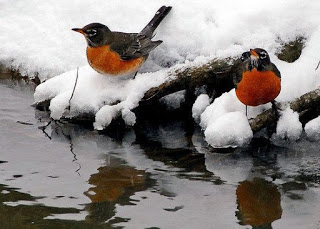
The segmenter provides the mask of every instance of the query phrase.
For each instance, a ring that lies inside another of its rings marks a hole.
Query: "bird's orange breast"
[[[127,75],[135,73],[138,70],[145,60],[144,57],[137,58],[132,60],[121,60],[119,54],[111,50],[109,46],[103,46],[99,47],[87,47],[87,58],[90,65],[93,69],[102,74],[117,76]]]
[[[243,104],[251,106],[256,106],[270,102],[276,98],[280,92],[281,88],[281,79],[272,71],[258,71],[256,68],[251,71],[247,71],[243,73],[242,78],[239,84],[237,85],[236,94],[238,98]]]

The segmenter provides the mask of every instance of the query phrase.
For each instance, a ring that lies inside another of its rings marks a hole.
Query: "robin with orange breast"
[[[146,60],[151,51],[163,42],[162,40],[152,41],[153,34],[155,30],[161,22],[170,11],[172,7],[162,6],[151,20],[140,33],[127,33],[111,31],[107,26],[99,23],[92,23],[87,25],[82,28],[73,28],[72,30],[83,34],[87,42],[87,59],[91,67],[98,72],[105,75],[109,75],[117,77],[136,74],[138,70]]]
[[[272,106],[278,116],[277,107],[275,103],[275,99],[279,94],[281,90],[281,75],[279,71],[275,65],[271,62],[268,53],[264,49],[258,48],[250,49],[250,52],[244,52],[241,58],[242,62],[234,78],[235,88],[236,95],[241,102],[246,105],[246,114],[247,112],[247,106],[256,106],[270,102],[272,103]]]

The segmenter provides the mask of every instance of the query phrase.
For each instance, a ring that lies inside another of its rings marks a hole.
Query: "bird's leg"
[[[249,118],[248,115],[248,105],[246,105],[246,116],[249,122],[253,120],[254,118],[253,117]]]
[[[248,105],[246,105],[246,116],[249,121],[253,120],[254,118],[253,117],[249,118],[248,115]]]

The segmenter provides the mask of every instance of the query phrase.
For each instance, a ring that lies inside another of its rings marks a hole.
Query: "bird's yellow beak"
[[[80,28],[72,28],[72,30],[80,33],[84,35],[85,35],[85,32]]]
[[[258,58],[259,56],[254,49],[250,49],[250,54],[255,57]]]

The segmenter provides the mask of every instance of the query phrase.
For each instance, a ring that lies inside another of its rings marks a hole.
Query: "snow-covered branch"
[[[140,103],[155,101],[163,97],[163,96],[171,94],[181,90],[193,90],[198,87],[205,85],[207,86],[207,90],[211,92],[215,91],[215,96],[221,95],[221,93],[226,92],[233,88],[232,71],[238,66],[239,62],[236,62],[232,59],[225,59],[221,60],[215,59],[201,66],[192,67],[184,68],[176,70],[174,74],[176,76],[171,80],[167,81],[157,87],[152,88],[146,92],[143,99]]]
[[[320,88],[317,89],[309,92],[305,94],[293,101],[289,103],[290,108],[295,112],[299,112],[299,119],[300,121],[303,125],[320,115]],[[273,123],[277,121],[277,119],[272,110],[273,109],[268,109],[254,118],[250,123],[251,128],[253,132],[256,132]],[[285,107],[287,105],[285,104],[281,104],[281,107]]]

